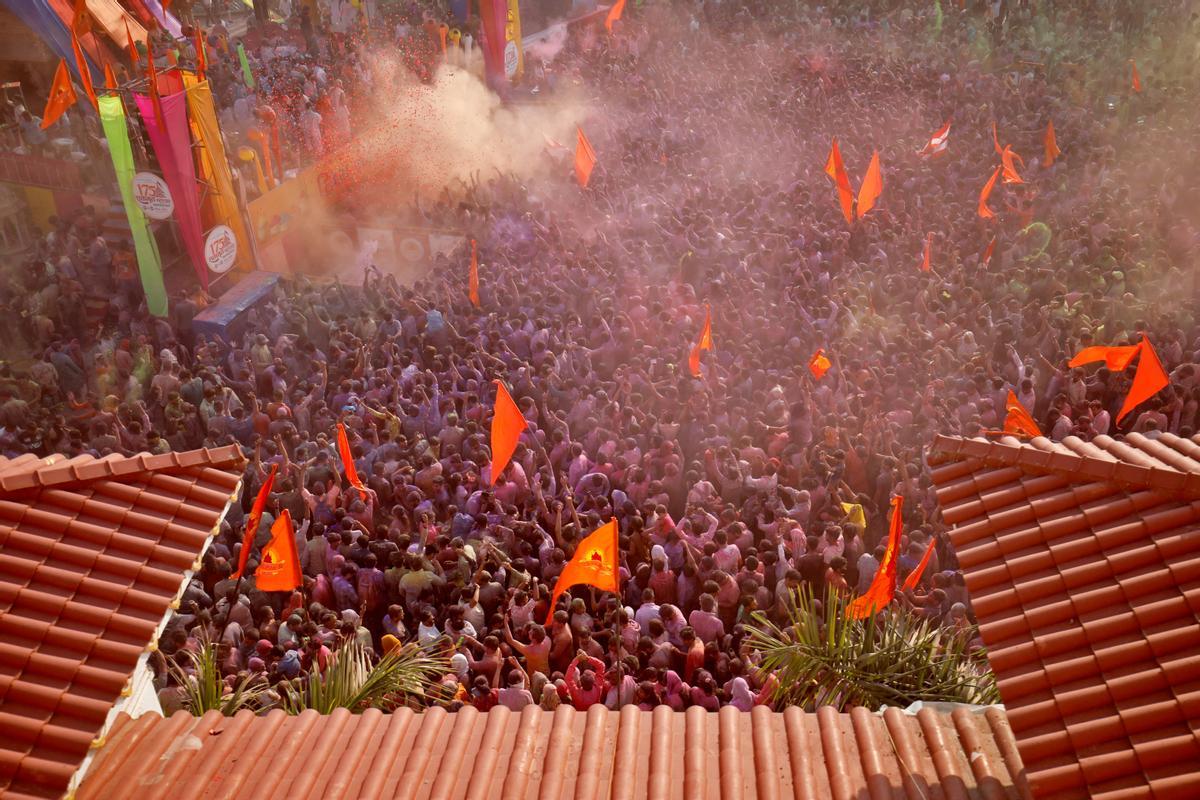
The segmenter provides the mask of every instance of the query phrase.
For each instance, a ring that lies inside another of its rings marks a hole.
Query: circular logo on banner
[[[174,209],[173,199],[167,184],[161,177],[152,173],[140,172],[134,176],[132,183],[133,194],[135,201],[147,217],[157,220],[164,220],[170,217]]]
[[[509,40],[506,45],[504,54],[505,72],[507,77],[511,78],[515,76],[517,71],[519,62],[517,46],[514,41]]]
[[[405,237],[399,241],[399,250],[401,257],[407,261],[414,262],[421,261],[425,256],[425,247],[417,237]]]
[[[235,262],[237,254],[237,241],[232,229],[224,225],[219,225],[211,230],[206,237],[204,251],[206,263],[210,271],[220,274],[229,270]]]

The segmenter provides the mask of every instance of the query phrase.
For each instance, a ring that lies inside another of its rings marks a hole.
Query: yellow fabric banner
[[[236,236],[238,246],[235,268],[244,271],[250,271],[254,266],[250,241],[240,212],[229,166],[223,146],[208,81],[198,81],[193,73],[184,72],[187,103],[194,141],[202,146],[198,149],[198,177],[209,185],[204,204],[206,229],[221,224],[229,226]]]

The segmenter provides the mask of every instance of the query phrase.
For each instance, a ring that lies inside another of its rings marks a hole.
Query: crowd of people
[[[1196,16],[1171,22],[1168,9],[1131,31],[1105,13],[1021,5],[999,22],[984,9],[874,15],[798,7],[771,25],[743,4],[651,5],[620,23],[612,36],[566,47],[552,68],[591,86],[596,101],[583,121],[599,161],[586,190],[552,154],[531,173],[501,175],[416,210],[428,224],[465,230],[480,243],[480,307],[468,301],[466,252],[442,258],[412,287],[368,267],[362,289],[290,281],[249,316],[245,335],[228,344],[194,334],[190,300],[178,298],[167,321],[139,309],[136,285],[113,275],[119,308],[101,336],[90,339],[71,305],[71,287],[105,271],[85,258],[94,220],[64,220],[49,239],[49,257],[12,302],[44,339],[31,367],[0,370],[0,445],[6,455],[161,452],[239,443],[249,458],[241,490],[159,646],[161,657],[187,665],[183,652],[217,640],[224,675],[279,683],[319,670],[351,638],[382,655],[411,642],[447,650],[446,697],[471,706],[750,707],[774,702],[773,683],[746,639],[756,614],[786,624],[801,592],[852,597],[870,586],[883,552],[891,497],[904,497],[900,578],[935,544],[918,589],[897,592],[896,605],[971,636],[970,600],[939,514],[923,450],[937,432],[976,436],[1001,427],[1010,390],[1054,439],[1162,431],[1194,436],[1200,407],[1200,342],[1191,272],[1200,221],[1187,198],[1196,161],[1176,132],[1192,129]],[[1081,346],[1132,343],[1144,332],[1171,373],[1171,385],[1116,425],[1131,374],[1065,366]],[[582,537],[614,517],[620,529],[620,594],[579,587],[550,607],[551,590]],[[877,208],[848,226],[822,167],[835,135],[856,185],[873,150],[881,152],[886,187]],[[257,553],[284,508],[295,521],[304,585],[289,595],[257,591]],[[508,468],[492,476],[489,437],[495,379],[507,385],[528,425]],[[996,167],[995,135],[1023,155],[1022,181],[996,187],[991,221],[977,215],[979,189]],[[277,477],[243,580],[234,580],[247,512],[271,469]],[[335,445],[336,425],[346,427],[364,491],[349,485]],[[709,308],[715,343],[693,377],[687,363]],[[948,151],[933,158],[916,153],[947,118],[952,121]],[[1053,120],[1063,152],[1052,166],[1042,156],[1042,131]],[[1129,90],[1126,54],[1136,49],[1143,90]],[[162,669],[164,708],[178,707],[179,690]],[[807,365],[821,347],[832,365],[819,379]],[[931,234],[931,271],[919,269],[927,234]]]

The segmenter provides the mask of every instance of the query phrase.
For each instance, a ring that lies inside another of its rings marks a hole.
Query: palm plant
[[[228,687],[221,674],[217,643],[207,641],[202,643],[198,652],[182,651],[191,664],[191,670],[186,670],[172,659],[167,659],[167,669],[183,691],[182,705],[184,709],[197,717],[214,710],[226,716],[231,716],[241,709],[257,707],[267,687],[260,684],[252,685],[253,676],[246,676],[232,688]]]
[[[882,613],[863,620],[848,619],[846,612],[849,600],[835,594],[826,599],[822,613],[807,590],[789,605],[789,619],[782,629],[757,611],[748,627],[748,646],[760,656],[762,668],[779,679],[774,699],[779,705],[798,705],[811,710],[822,705],[834,705],[841,710],[851,707],[907,706],[915,701],[987,704],[1000,702],[995,680],[982,654],[970,647],[977,630],[953,630],[921,618],[907,609],[891,606]]]
[[[306,680],[282,684],[281,705],[289,714],[297,714],[310,708],[326,715],[338,708],[345,708],[357,713],[368,708],[378,708],[389,711],[400,705],[428,706],[438,699],[436,688],[438,680],[450,669],[439,642],[424,646],[410,643],[385,655],[372,667],[370,651],[354,639],[349,639],[333,653],[326,668],[322,672],[314,668]]]

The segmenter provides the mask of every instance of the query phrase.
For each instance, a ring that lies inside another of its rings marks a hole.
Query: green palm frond
[[[333,653],[324,671],[313,670],[307,679],[283,684],[282,706],[289,714],[297,714],[310,708],[326,715],[337,708],[345,708],[357,713],[368,708],[392,709],[399,705],[428,706],[437,700],[436,683],[449,668],[448,660],[442,653],[441,643],[437,642],[425,646],[410,644],[395,649],[372,667],[370,652],[354,639],[349,639]]]
[[[247,676],[231,689],[226,684],[221,674],[217,643],[203,641],[198,652],[182,651],[191,664],[191,672],[187,671],[173,660],[168,659],[167,666],[170,673],[183,689],[182,705],[185,710],[197,717],[215,709],[226,716],[231,716],[241,709],[257,707],[267,687],[252,684],[253,676]]]

